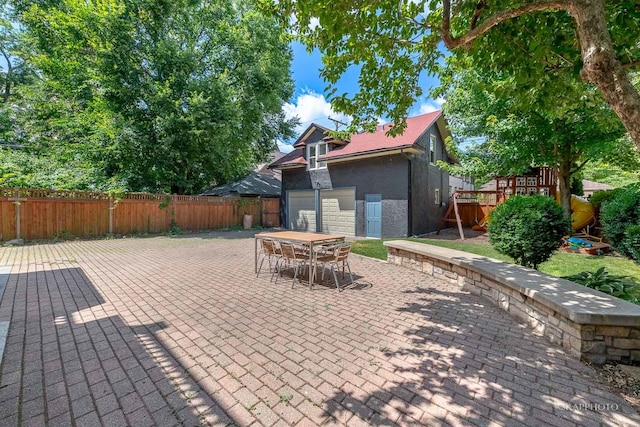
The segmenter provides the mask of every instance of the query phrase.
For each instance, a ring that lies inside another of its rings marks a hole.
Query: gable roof
[[[208,189],[202,192],[201,195],[206,196],[227,196],[231,195],[248,196],[279,197],[281,193],[281,182],[277,179],[269,175],[259,173],[254,171],[241,180],[221,186]]]
[[[326,134],[331,131],[329,129],[323,126],[319,125],[313,122],[300,136],[294,143],[293,146],[295,148],[299,148],[304,146],[308,138],[317,130],[319,130]]]
[[[350,143],[329,152],[320,158],[329,160],[332,159],[349,157],[383,151],[394,150],[413,147],[421,136],[442,116],[442,111],[433,111],[435,112],[425,114],[407,119],[407,125],[403,134],[392,137],[386,134],[393,124],[380,125],[376,127],[376,131],[372,133],[368,132],[351,135]],[[422,149],[426,147],[416,147]]]
[[[328,152],[319,158],[329,161],[367,155],[380,155],[386,152],[412,148],[420,150],[425,148],[415,143],[425,132],[436,123],[443,136],[448,134],[441,110],[406,119],[407,125],[403,134],[392,137],[385,134],[393,124],[386,124],[377,126],[375,132],[366,132],[351,135],[349,142]],[[307,162],[304,156],[304,150],[307,140],[315,131],[320,130],[327,134],[330,130],[317,124],[311,124],[302,134],[294,144],[295,150],[270,164],[269,168],[285,168],[306,166]]]

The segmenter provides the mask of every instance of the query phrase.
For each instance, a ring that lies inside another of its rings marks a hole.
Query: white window
[[[307,145],[307,154],[308,168],[309,170],[326,168],[326,161],[319,160],[319,157],[322,156],[328,152],[328,144],[325,142],[316,143]]]
[[[430,139],[429,160],[431,164],[435,164],[436,162],[436,144],[437,140],[435,135],[431,134]]]

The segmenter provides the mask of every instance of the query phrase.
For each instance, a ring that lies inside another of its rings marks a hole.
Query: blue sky
[[[337,118],[345,122],[349,120],[343,115],[333,111],[330,103],[325,96],[326,83],[320,78],[319,70],[322,66],[321,55],[317,50],[311,53],[307,52],[306,47],[298,42],[292,42],[293,56],[292,73],[295,84],[295,92],[292,99],[284,108],[288,117],[298,116],[301,123],[297,130],[298,134],[313,122],[332,128],[334,124],[327,117]],[[344,93],[355,94],[358,89],[358,70],[349,70],[338,82],[338,93]],[[440,109],[443,100],[432,100],[424,96],[417,100],[408,115],[413,116]],[[420,82],[425,92],[438,83],[437,78],[425,75],[421,76]],[[290,151],[292,147],[279,143],[281,151]]]

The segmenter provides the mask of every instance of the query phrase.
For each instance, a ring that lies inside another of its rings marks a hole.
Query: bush
[[[640,225],[630,225],[625,231],[625,236],[623,241],[623,245],[630,255],[635,261],[640,263]]]
[[[556,204],[554,200],[548,197],[539,195],[531,196],[511,196],[503,203],[497,206],[492,213],[488,228],[490,241],[497,251],[514,259],[517,264],[537,269],[540,264],[550,258],[552,254],[561,244],[562,237],[570,231],[570,221],[564,217],[562,208]]]
[[[625,243],[625,233],[628,228],[632,226],[640,225],[640,185],[633,184],[622,188],[618,191],[612,199],[605,201],[602,205],[600,212],[600,220],[603,226],[603,232],[608,241],[615,250],[628,257],[632,257],[632,253],[627,247]]]
[[[600,209],[603,204],[614,199],[623,189],[619,188],[609,190],[601,190],[594,192],[592,196],[589,198],[589,202],[597,209]]]
[[[636,286],[628,277],[624,276],[610,275],[603,266],[595,272],[589,272],[585,271],[571,276],[564,276],[563,278],[585,286],[625,300],[633,303],[638,304],[638,300],[631,292]]]

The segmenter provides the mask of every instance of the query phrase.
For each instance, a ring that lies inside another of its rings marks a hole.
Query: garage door
[[[308,191],[288,191],[288,228],[292,230],[316,232],[315,200],[314,190]]]
[[[327,233],[351,236],[355,236],[355,189],[338,189],[336,190],[324,190],[320,191],[322,219],[322,231]]]

